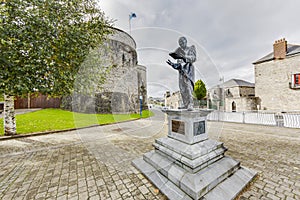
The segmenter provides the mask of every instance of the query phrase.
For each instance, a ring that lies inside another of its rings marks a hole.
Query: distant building
[[[168,90],[165,95],[165,106],[170,109],[177,109],[181,107],[183,107],[183,101],[181,96],[180,91],[173,92],[172,95]],[[201,100],[197,100],[196,98],[192,99],[194,100],[194,108],[202,108],[202,109],[207,107],[206,102],[206,97],[205,97]]]
[[[174,92],[171,94],[168,90],[165,95],[165,106],[170,109],[178,109],[178,108],[183,106],[183,103],[180,92],[179,91],[175,92]]]
[[[232,79],[227,81],[220,85],[213,87],[208,90],[207,97],[209,108],[231,112],[236,112],[253,110],[257,110],[257,99],[255,96],[255,84],[242,80],[236,79]]]
[[[300,106],[299,102],[300,98],[300,45],[287,44],[287,41],[284,39],[276,41],[273,45],[273,52],[267,55],[253,63],[255,70],[255,94],[258,99],[258,104],[260,109],[264,110],[281,111],[291,111],[300,110]]]
[[[148,100],[148,105],[151,104],[152,106],[157,105],[161,106],[164,105],[165,101],[164,102],[164,98],[156,97],[149,97]]]

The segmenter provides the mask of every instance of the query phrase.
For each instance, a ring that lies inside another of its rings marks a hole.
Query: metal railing
[[[249,112],[251,111],[243,112],[232,112],[214,111],[208,115],[207,119],[211,121],[217,121],[232,122],[249,124],[253,124],[266,125],[283,127],[296,128],[300,128],[300,113],[281,113],[275,112],[277,113],[258,111],[260,112]]]

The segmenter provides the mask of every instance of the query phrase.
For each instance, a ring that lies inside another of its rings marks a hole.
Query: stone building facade
[[[177,109],[184,106],[180,91],[178,91],[171,93],[168,90],[164,95],[165,103],[165,107],[167,107],[169,109]],[[193,101],[194,99],[194,108],[198,109],[199,108],[206,108],[206,102],[205,98],[202,100],[197,100],[194,96]]]
[[[273,52],[265,56],[257,61],[253,63],[255,70],[255,94],[258,100],[259,109],[265,110],[276,111],[287,111],[300,111],[300,106],[299,102],[300,96],[300,45],[295,45],[287,44],[287,41],[284,39],[276,41],[273,45]]]
[[[141,98],[144,110],[147,108],[147,90],[146,67],[138,64],[136,48],[136,44],[133,38],[128,33],[116,28],[112,28],[113,32],[101,46],[97,49],[95,54],[100,58],[95,60],[95,56],[90,56],[92,61],[85,61],[89,67],[82,69],[82,77],[87,77],[87,79],[95,74],[99,74],[96,78],[95,84],[93,87],[92,95],[88,95],[76,94],[64,99],[63,107],[76,111],[90,113],[138,113],[140,109]],[[84,80],[78,80],[80,86],[86,84],[83,82],[88,82],[90,81],[82,79]],[[88,74],[89,70],[92,74]],[[71,101],[73,105],[69,105]]]
[[[213,109],[226,111],[229,112],[237,112],[248,111],[257,109],[257,99],[255,96],[255,88],[254,84],[243,80],[236,79],[232,79],[228,81],[209,89],[207,95],[207,99],[209,107]]]
[[[238,87],[226,88],[225,91],[225,111],[234,112],[248,111],[257,110],[257,105],[255,95],[255,90],[254,86],[236,86]]]
[[[165,95],[165,107],[169,108],[170,109],[178,109],[178,108],[183,106],[183,102],[181,96],[180,91],[174,92],[171,94],[168,90]]]

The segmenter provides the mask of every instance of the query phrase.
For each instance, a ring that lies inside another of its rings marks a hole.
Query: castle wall
[[[110,67],[108,74],[106,75],[105,82],[101,84],[99,89],[96,93],[101,93],[102,98],[108,99],[108,102],[101,109],[102,112],[123,113],[135,112],[139,112],[139,75],[140,71],[138,71],[136,47],[135,41],[126,33],[118,29],[114,29],[114,34],[109,36],[109,40],[106,43],[107,48],[101,51],[105,51],[103,59],[107,61],[106,67]],[[146,71],[143,72],[143,76],[146,76]],[[109,107],[109,103],[111,104]]]
[[[146,108],[147,90],[146,67],[137,64],[137,59],[136,44],[132,37],[122,30],[113,28],[113,34],[109,35],[107,40],[100,46],[86,62],[89,67],[82,68],[81,73],[86,75],[78,76],[80,80],[76,82],[80,82],[79,87],[85,84],[84,82],[90,82],[89,77],[94,77],[92,95],[83,93],[77,94],[67,99],[65,98],[63,102],[65,108],[71,108],[75,111],[93,113],[91,112],[102,113],[138,113],[140,108],[140,102],[139,98],[142,94],[144,100],[143,102]],[[74,105],[69,105],[71,100]],[[81,79],[85,77],[85,81]]]

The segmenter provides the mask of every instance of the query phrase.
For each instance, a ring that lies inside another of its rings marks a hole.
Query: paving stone
[[[35,197],[36,199],[40,198],[44,198],[46,196],[46,192],[42,192],[44,193],[37,193]]]
[[[275,190],[268,187],[268,185],[263,189],[269,193],[273,194],[273,195],[277,192]]]
[[[144,196],[146,194],[149,193],[149,191],[145,185],[142,186],[138,188]]]
[[[280,198],[279,197],[272,194],[267,194],[267,197],[271,198],[273,200],[280,200]]]
[[[59,196],[55,199],[60,200],[67,200],[67,197],[69,196],[65,195],[61,195],[63,196]]]
[[[299,196],[300,198],[300,187],[299,190],[293,190],[292,193],[296,195],[294,196]]]
[[[276,193],[275,196],[280,198],[281,199],[285,199],[285,195],[282,193]]]
[[[119,192],[123,197],[123,193],[124,194],[128,192],[128,189],[124,188],[126,189],[119,190]]]
[[[287,196],[285,200],[295,200],[295,198],[291,197],[288,196],[288,198]]]
[[[121,197],[120,193],[118,192],[120,191],[115,190],[117,191],[110,192],[110,196],[112,199],[116,199]]]

